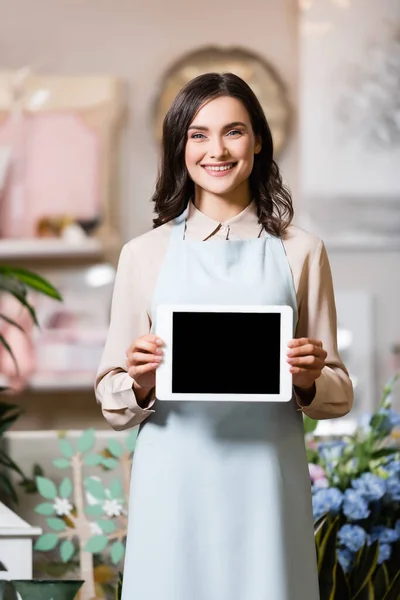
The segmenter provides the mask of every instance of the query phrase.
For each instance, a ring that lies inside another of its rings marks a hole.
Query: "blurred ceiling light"
[[[86,273],[86,281],[89,286],[94,287],[100,287],[112,284],[114,280],[115,276],[115,269],[109,264],[102,264],[100,265],[96,265],[88,269]]]
[[[344,329],[339,327],[337,333],[338,347],[339,351],[342,351],[348,349],[351,345],[353,340],[353,336],[351,331],[347,329]]]
[[[39,89],[35,91],[27,101],[26,103],[28,110],[35,110],[42,107],[46,103],[50,96],[50,90],[43,88],[44,89]]]

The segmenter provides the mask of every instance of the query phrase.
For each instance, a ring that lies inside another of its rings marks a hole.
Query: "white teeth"
[[[232,169],[234,165],[232,164],[224,166],[205,166],[206,171],[207,170],[216,171],[226,171]]]

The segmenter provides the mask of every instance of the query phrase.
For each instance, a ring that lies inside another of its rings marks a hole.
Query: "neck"
[[[194,203],[198,210],[213,220],[221,223],[230,220],[239,214],[250,204],[251,200],[249,187],[247,180],[232,192],[225,195],[220,195],[214,194],[196,186],[195,190]]]

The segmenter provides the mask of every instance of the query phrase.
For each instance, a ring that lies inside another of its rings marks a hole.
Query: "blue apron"
[[[132,471],[128,531],[122,600],[319,600],[310,482],[306,457],[301,413],[297,411],[294,399],[288,403],[222,402],[182,402],[156,401],[155,412],[140,426]],[[240,241],[213,239],[205,242],[185,240],[187,209],[174,223],[165,260],[158,278],[152,304],[153,332],[157,306],[161,304],[267,304],[292,306],[297,321],[297,306],[292,276],[282,241],[262,230],[258,238]],[[216,331],[209,344],[217,344],[224,353],[224,331]]]

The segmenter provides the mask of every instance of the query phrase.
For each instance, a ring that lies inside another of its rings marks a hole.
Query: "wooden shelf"
[[[48,238],[38,239],[33,238],[31,239],[0,239],[0,260],[18,260],[22,259],[29,260],[35,259],[68,258],[80,257],[85,258],[92,258],[102,255],[104,251],[102,244],[98,239],[88,238],[78,243],[67,242],[61,239]]]

